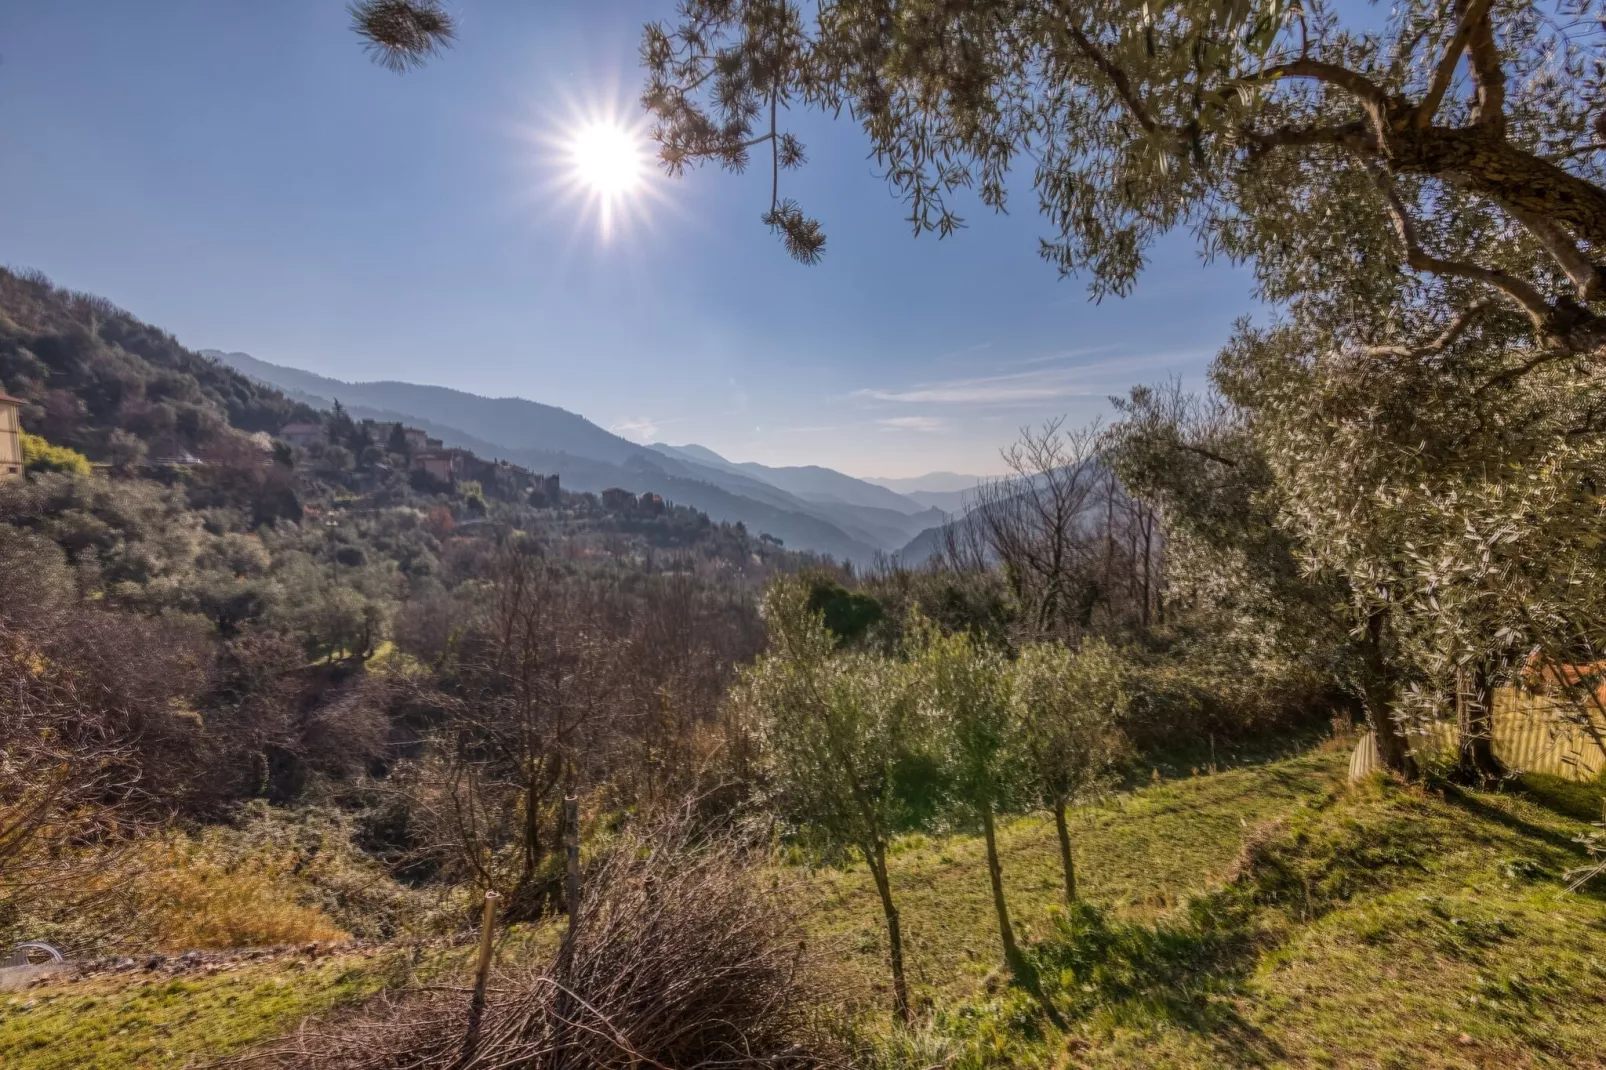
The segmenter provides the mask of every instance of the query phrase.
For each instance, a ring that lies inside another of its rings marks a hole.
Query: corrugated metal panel
[[[1597,740],[1606,739],[1606,721],[1597,710],[1588,714],[1593,733],[1577,722],[1581,714],[1574,709],[1545,696],[1509,687],[1496,689],[1492,714],[1495,753],[1507,765],[1519,770],[1547,773],[1576,780],[1591,780],[1606,769],[1606,753]]]
[[[1600,743],[1606,740],[1606,719],[1596,710],[1587,716],[1593,732],[1578,722],[1584,714],[1552,698],[1509,687],[1496,689],[1492,714],[1494,751],[1503,763],[1516,771],[1545,773],[1579,781],[1593,780],[1606,770],[1606,751]],[[1356,781],[1381,768],[1373,735],[1367,731],[1351,755],[1349,778]],[[1457,738],[1455,726],[1442,722],[1431,727],[1426,736],[1411,736],[1412,751],[1420,756],[1427,748],[1453,752]]]
[[[1424,734],[1413,734],[1407,737],[1412,754],[1419,757],[1430,751],[1440,751],[1452,756],[1457,746],[1458,736],[1455,726],[1445,723],[1430,725]],[[1367,730],[1352,753],[1349,768],[1349,780],[1358,780],[1383,767],[1378,754],[1374,733]]]
[[[1351,781],[1359,780],[1374,772],[1380,767],[1374,734],[1368,730],[1362,737],[1351,756],[1348,776]]]

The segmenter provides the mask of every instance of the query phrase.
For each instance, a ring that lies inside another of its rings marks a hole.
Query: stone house
[[[462,451],[454,449],[429,449],[413,453],[412,462],[412,470],[424,472],[440,482],[453,483],[461,476],[463,467]]]

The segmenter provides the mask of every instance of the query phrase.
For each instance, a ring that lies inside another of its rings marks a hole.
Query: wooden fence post
[[[566,852],[566,909],[568,916],[567,928],[559,952],[557,967],[558,987],[555,1000],[556,1065],[564,1067],[569,1061],[566,1049],[571,1025],[571,1017],[575,1012],[572,988],[575,944],[581,919],[582,891],[578,802],[576,796],[563,799],[563,840]]]
[[[493,955],[493,943],[496,903],[500,896],[495,890],[488,890],[484,896],[479,947],[477,960],[474,986],[467,1029],[458,1065],[465,1066],[473,1059],[477,1045],[478,1034],[484,1010],[488,977]]]

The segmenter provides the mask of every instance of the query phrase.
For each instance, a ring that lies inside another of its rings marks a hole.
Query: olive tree
[[[1033,789],[1054,814],[1060,849],[1066,902],[1078,901],[1074,859],[1067,817],[1068,806],[1100,791],[1108,784],[1113,763],[1122,750],[1123,738],[1119,728],[1127,702],[1120,665],[1107,643],[1088,639],[1079,652],[1057,643],[1031,644],[1022,649],[1014,667],[1014,697]]]
[[[1386,619],[1397,657],[1409,670],[1408,686],[1398,697],[1398,714],[1413,723],[1454,713],[1462,733],[1461,769],[1468,777],[1489,778],[1502,772],[1490,746],[1489,704],[1493,685],[1514,680],[1535,653],[1554,663],[1595,662],[1606,628],[1606,507],[1596,489],[1606,448],[1601,432],[1606,390],[1595,374],[1555,363],[1520,377],[1501,377],[1499,347],[1456,343],[1449,362],[1349,353],[1293,322],[1268,331],[1244,330],[1217,362],[1215,381],[1247,415],[1280,490],[1280,511],[1286,528],[1297,535],[1307,569],[1342,576],[1357,620]]]
[[[965,633],[944,634],[932,627],[918,635],[914,660],[932,717],[941,727],[947,758],[947,784],[955,799],[980,822],[984,837],[993,903],[1006,962],[1018,977],[1028,972],[1014,937],[1002,880],[994,817],[1016,796],[1023,769],[1021,759],[1024,744],[1013,696],[1013,678],[1004,655],[978,643]]]
[[[930,734],[908,663],[861,651],[839,649],[836,637],[825,627],[823,614],[810,608],[810,586],[796,578],[776,582],[765,595],[763,610],[772,648],[743,673],[732,699],[755,714],[767,769],[783,811],[836,848],[859,851],[871,873],[882,906],[887,930],[895,1014],[906,1022],[910,1006],[905,976],[902,932],[888,874],[887,851],[890,838],[910,813],[905,788]]]
[[[1327,677],[1358,701],[1374,731],[1383,764],[1405,775],[1415,772],[1407,731],[1396,711],[1404,676],[1388,612],[1354,593],[1347,570],[1319,567],[1307,544],[1321,533],[1289,523],[1285,503],[1288,491],[1258,438],[1253,405],[1228,400],[1217,391],[1202,397],[1187,394],[1175,382],[1134,388],[1128,398],[1116,401],[1123,416],[1106,434],[1102,454],[1133,493],[1155,504],[1166,528],[1168,597],[1185,607],[1198,626],[1209,629],[1215,646],[1232,651],[1249,668],[1295,666]]]

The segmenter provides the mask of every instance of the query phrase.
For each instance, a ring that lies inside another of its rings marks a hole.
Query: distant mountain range
[[[352,383],[262,361],[244,353],[203,350],[203,354],[315,408],[328,409],[337,399],[354,417],[402,421],[486,458],[511,460],[539,472],[557,472],[569,489],[598,491],[611,487],[659,493],[669,500],[701,510],[717,521],[742,522],[752,531],[780,538],[789,548],[813,551],[862,565],[883,553],[913,564],[923,561],[950,512],[962,509],[964,493],[977,480],[947,472],[916,480],[863,480],[820,466],[771,467],[749,462],[733,462],[700,445],[636,444],[562,408],[518,398],[489,398],[449,388],[388,381]],[[888,484],[908,484],[907,494]]]
[[[892,491],[927,508],[934,508],[949,514],[961,514],[968,511],[976,486],[985,481],[985,477],[948,472],[933,472],[922,476],[909,478],[867,478],[865,481]]]

